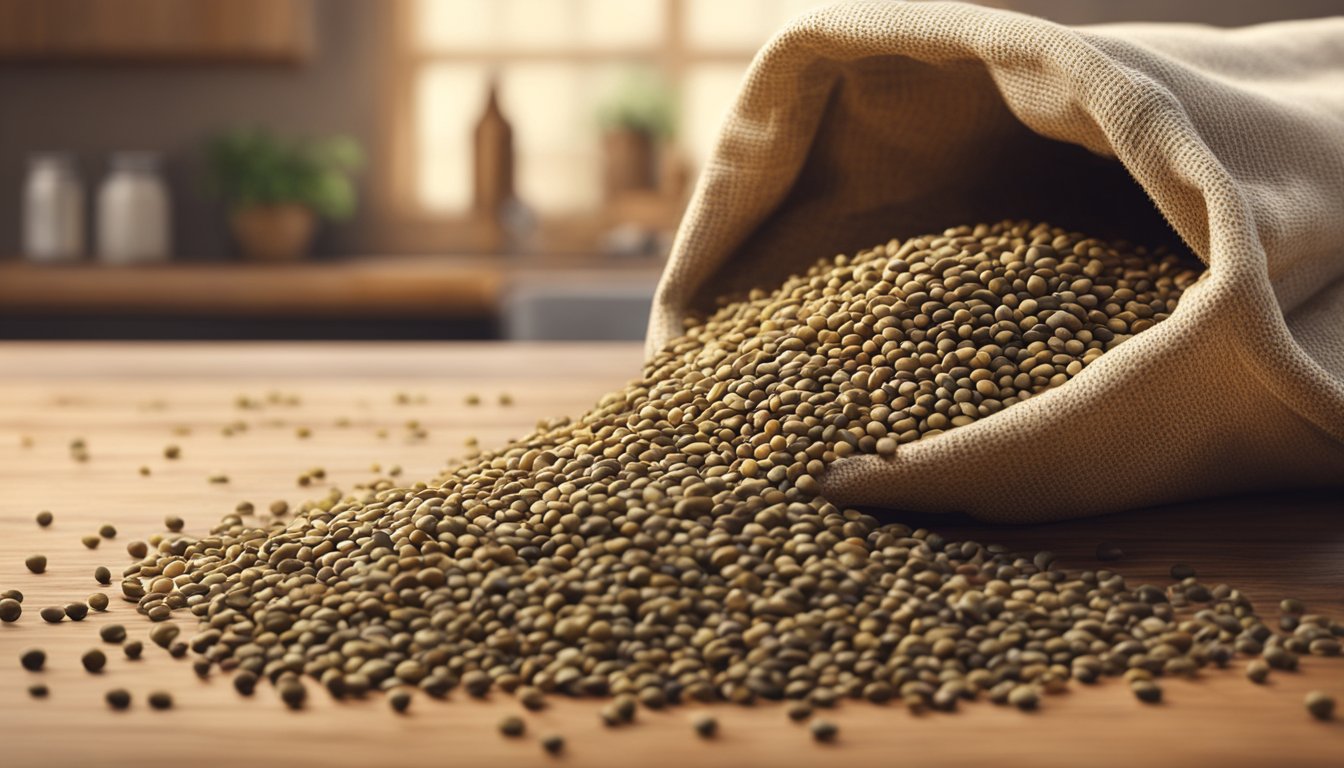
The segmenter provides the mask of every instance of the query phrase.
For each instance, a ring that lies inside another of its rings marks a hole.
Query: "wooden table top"
[[[96,565],[125,566],[125,543],[161,531],[164,515],[182,515],[190,532],[202,532],[243,498],[259,504],[323,495],[327,485],[300,489],[295,477],[316,464],[327,468],[328,482],[346,488],[372,478],[370,463],[401,464],[407,482],[430,477],[474,435],[487,447],[525,431],[540,417],[580,411],[639,371],[639,345],[508,346],[497,344],[0,344],[0,590],[18,588],[26,595],[22,619],[0,626],[0,766],[474,765],[695,766],[805,765],[837,760],[847,765],[1217,766],[1344,765],[1344,711],[1328,724],[1309,719],[1301,702],[1307,690],[1327,690],[1344,704],[1344,659],[1303,658],[1299,673],[1276,673],[1265,687],[1247,683],[1240,668],[1206,671],[1193,681],[1164,681],[1165,703],[1143,706],[1115,679],[1045,699],[1036,714],[975,702],[956,714],[911,715],[903,707],[845,703],[831,718],[842,727],[837,744],[819,746],[776,705],[713,705],[722,735],[711,743],[694,736],[687,719],[703,705],[641,715],[637,725],[612,731],[600,725],[595,701],[562,701],[528,716],[529,738],[511,742],[494,731],[499,717],[523,710],[506,694],[480,703],[455,692],[441,703],[418,696],[408,715],[395,716],[381,699],[336,702],[314,685],[307,710],[288,713],[268,685],[243,701],[223,674],[204,680],[148,641],[143,659],[132,662],[98,640],[98,627],[123,622],[132,637],[147,640],[149,623],[91,576]],[[1115,539],[1128,555],[1113,567],[1132,581],[1162,583],[1172,562],[1189,562],[1207,583],[1227,582],[1242,589],[1272,622],[1281,597],[1299,596],[1313,612],[1344,616],[1344,496],[1341,492],[1216,501],[1036,527],[988,527],[954,519],[929,523],[946,535],[1059,552],[1064,568],[1097,568],[1091,555],[1098,540]],[[44,624],[36,612],[99,591],[113,596],[111,609],[78,623]],[[270,392],[298,394],[300,404],[238,410],[237,395],[265,399]],[[94,646],[108,649],[109,667],[96,677],[80,668],[79,655]],[[47,671],[27,673],[16,659],[29,646],[47,650]],[[543,754],[534,736],[562,732],[569,745],[560,759]],[[123,686],[136,698],[128,712],[109,711],[102,694]],[[172,712],[151,711],[144,699],[153,689],[172,690],[177,702]],[[79,540],[109,521],[119,535],[91,552]],[[41,551],[51,560],[46,574],[29,574],[22,560]],[[86,439],[90,458],[81,464],[70,459],[69,442]],[[25,689],[38,680],[50,686],[50,698],[31,700]],[[430,433],[420,441],[407,436],[407,420],[417,419]],[[56,515],[50,528],[39,528],[32,518],[44,508]],[[220,429],[241,417],[250,429],[230,437]],[[169,443],[181,445],[181,460],[166,461],[161,450]],[[206,482],[217,471],[229,475],[227,485]],[[516,402],[506,408],[495,399],[506,390]],[[479,407],[464,404],[470,392],[483,396]]]

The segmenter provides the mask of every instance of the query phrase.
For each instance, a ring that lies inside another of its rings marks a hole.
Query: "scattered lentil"
[[[88,603],[70,603],[65,606],[64,611],[67,617],[76,622],[81,621],[87,616],[89,609]]]
[[[66,616],[66,611],[60,607],[52,606],[42,608],[39,614],[42,619],[50,623],[60,623]]]
[[[523,719],[515,715],[512,715],[503,717],[499,722],[498,729],[502,735],[509,737],[520,737],[525,733],[526,727]]]
[[[49,694],[49,689],[47,685],[40,683],[29,685],[28,690],[29,695],[34,698],[46,698]]]
[[[179,532],[183,530],[185,523],[181,517],[173,515],[169,515],[164,518],[164,524],[167,529],[172,532]]]
[[[153,709],[158,710],[167,710],[172,708],[173,704],[173,698],[170,693],[163,691],[154,691],[149,694],[147,698],[148,702]]]
[[[565,739],[561,736],[556,734],[552,734],[543,737],[540,741],[542,747],[548,754],[556,755],[562,752],[565,746]]]
[[[81,663],[88,672],[93,673],[100,673],[107,663],[106,655],[100,650],[96,649],[92,649],[81,655]]]
[[[125,628],[119,624],[109,624],[101,627],[99,631],[100,636],[105,642],[112,643],[121,643],[126,639],[127,635]]]
[[[102,585],[111,585],[111,572],[106,566],[98,566],[95,569],[93,574],[96,582]]]
[[[832,742],[837,738],[839,729],[837,725],[830,721],[826,720],[816,720],[810,726],[810,730],[813,737],[817,742],[826,743]]]
[[[40,574],[46,571],[47,563],[47,558],[43,555],[30,555],[25,561],[25,565],[29,571],[35,574]]]
[[[44,510],[37,513],[36,518],[37,524],[42,527],[47,527],[51,525],[54,519],[53,513],[46,510]]]
[[[1333,717],[1336,703],[1334,698],[1320,691],[1310,691],[1305,698],[1305,707],[1314,718],[1324,721],[1329,720]]]
[[[696,733],[703,738],[708,739],[712,739],[717,735],[718,729],[718,721],[712,715],[706,714],[700,714],[695,717],[692,722],[692,726]]]
[[[141,658],[143,650],[143,642],[136,640],[132,640],[123,644],[122,648],[126,658],[133,660]]]
[[[88,607],[96,611],[102,612],[108,609],[110,602],[106,594],[102,593],[94,593],[89,596],[87,600]]]
[[[0,621],[8,623],[16,621],[22,616],[22,604],[17,600],[6,598],[0,600]]]
[[[98,533],[103,538],[111,539],[116,537],[117,531],[113,525],[109,524],[105,524],[100,527]]]
[[[20,657],[21,664],[23,668],[29,671],[40,671],[44,666],[46,660],[46,656],[45,652],[39,649],[30,649],[23,652]]]
[[[131,696],[129,692],[124,689],[119,688],[110,690],[106,693],[105,698],[109,706],[115,710],[125,710],[131,705]]]

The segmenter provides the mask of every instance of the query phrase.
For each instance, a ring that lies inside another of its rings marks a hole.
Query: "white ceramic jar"
[[[97,202],[97,250],[100,260],[112,264],[129,264],[167,261],[171,246],[170,223],[171,206],[167,187],[159,172],[159,157],[153,153],[139,152],[122,152],[112,156],[110,172],[100,186]]]
[[[31,156],[24,188],[23,203],[23,251],[28,259],[37,262],[66,262],[80,259],[85,252],[84,190],[72,157],[63,153],[39,153]]]

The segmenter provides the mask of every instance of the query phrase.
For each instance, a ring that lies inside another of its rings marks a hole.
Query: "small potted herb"
[[[207,145],[208,168],[214,189],[228,207],[230,228],[245,258],[269,261],[296,260],[308,253],[318,219],[337,220],[348,218],[355,211],[356,197],[351,175],[362,163],[362,153],[356,141],[344,136],[317,140],[285,140],[257,130],[232,132],[212,138]]]
[[[609,199],[628,193],[655,189],[657,180],[658,146],[672,137],[676,119],[674,96],[663,80],[650,72],[633,72],[601,108],[598,115],[602,133],[604,169],[604,189]]]

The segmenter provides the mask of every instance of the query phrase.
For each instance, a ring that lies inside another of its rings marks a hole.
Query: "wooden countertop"
[[[345,260],[270,264],[243,262],[177,262],[159,265],[109,266],[88,262],[69,265],[44,265],[18,261],[0,261],[0,315],[140,315],[270,317],[397,317],[401,318],[485,316],[496,312],[503,292],[515,280],[541,277],[570,280],[617,279],[633,276],[651,279],[661,270],[657,260],[513,257],[501,256],[374,256]]]
[[[326,489],[296,487],[296,475],[318,464],[343,488],[371,478],[370,462],[403,465],[407,481],[429,477],[474,434],[487,446],[523,432],[540,417],[579,411],[638,372],[639,345],[359,344],[42,344],[0,343],[0,588],[25,592],[23,619],[0,627],[0,766],[219,766],[548,765],[558,762],[540,751],[534,737],[510,742],[494,732],[499,717],[522,710],[504,694],[482,704],[455,693],[442,703],[418,696],[409,714],[397,717],[380,699],[336,703],[316,688],[305,712],[288,713],[267,685],[250,701],[237,697],[225,675],[198,681],[188,665],[148,643],[142,661],[128,662],[112,647],[107,670],[97,677],[82,671],[77,657],[99,643],[98,627],[123,622],[133,638],[147,639],[148,624],[114,594],[111,610],[78,623],[44,624],[36,612],[98,591],[91,569],[126,564],[125,543],[160,530],[165,514],[182,515],[191,531],[202,532],[241,499],[299,501]],[[976,702],[954,715],[911,716],[903,707],[846,703],[832,716],[842,730],[836,745],[818,746],[776,706],[714,706],[723,735],[711,744],[692,735],[688,707],[641,716],[638,725],[610,732],[598,723],[596,701],[562,701],[527,719],[530,733],[561,732],[569,745],[559,764],[594,766],[894,765],[1156,766],[1344,765],[1344,710],[1329,724],[1310,720],[1301,702],[1308,689],[1329,690],[1344,705],[1344,659],[1310,658],[1298,674],[1276,673],[1268,686],[1251,685],[1236,668],[1204,672],[1196,681],[1164,681],[1166,703],[1143,706],[1116,680],[1046,699],[1034,715]],[[1208,582],[1238,585],[1271,620],[1281,597],[1298,596],[1315,612],[1344,616],[1344,496],[1340,493],[1218,501],[1038,527],[996,528],[953,521],[932,524],[945,534],[1059,552],[1064,568],[1093,568],[1096,541],[1115,538],[1128,554],[1114,568],[1135,581],[1162,582],[1172,562],[1189,562]],[[300,394],[301,404],[240,411],[234,404],[240,393],[263,399],[271,391]],[[16,656],[28,646],[47,649],[48,670],[35,675],[20,668]],[[136,698],[130,712],[112,713],[101,698],[111,687],[126,687]],[[78,542],[105,521],[117,525],[119,536],[91,552]],[[175,692],[175,710],[151,712],[144,698],[155,687]],[[47,574],[29,574],[22,560],[39,551],[51,559]],[[68,444],[84,437],[92,457],[83,464],[70,460]],[[52,689],[47,700],[30,700],[25,688],[40,680]],[[421,441],[407,439],[408,419],[418,419],[430,433]],[[53,526],[39,529],[32,516],[44,508],[56,514]],[[169,442],[182,446],[182,459],[169,463],[160,453]],[[221,427],[242,417],[251,427],[228,438]],[[229,474],[227,486],[206,482],[215,471]],[[517,404],[501,407],[494,395],[511,392]],[[475,391],[485,404],[468,408],[463,399]],[[424,401],[398,405],[399,392]],[[313,430],[306,441],[296,436],[299,425]]]

